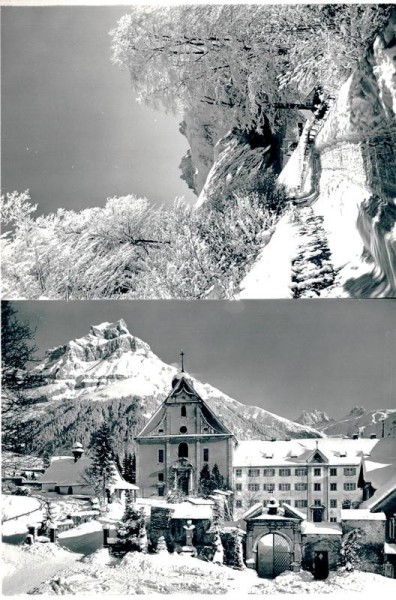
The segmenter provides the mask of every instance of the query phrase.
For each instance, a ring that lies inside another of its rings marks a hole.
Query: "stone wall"
[[[328,552],[329,568],[331,570],[335,570],[340,562],[341,535],[324,535],[326,534],[318,535],[308,535],[302,535],[302,568],[313,572],[315,552],[321,551],[324,552]]]

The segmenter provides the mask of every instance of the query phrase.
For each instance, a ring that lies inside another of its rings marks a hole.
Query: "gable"
[[[307,462],[310,463],[314,463],[319,464],[328,463],[328,460],[326,456],[317,448],[311,454],[309,458],[308,456]]]
[[[183,435],[184,437],[190,435],[215,435],[219,434],[232,436],[232,433],[228,430],[195,390],[190,380],[182,373],[173,378],[172,385],[172,390],[163,403],[137,436],[137,440],[147,437],[158,436],[158,437]]]

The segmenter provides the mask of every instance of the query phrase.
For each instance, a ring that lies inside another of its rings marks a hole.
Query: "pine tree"
[[[220,490],[224,489],[224,478],[221,474],[218,467],[217,463],[215,463],[212,469],[211,478],[212,492],[216,489]]]
[[[116,472],[115,461],[115,454],[113,448],[113,442],[110,430],[107,424],[103,423],[99,429],[92,435],[92,444],[91,448],[92,454],[92,464],[87,474],[94,486],[95,490],[102,498],[106,505],[107,496],[110,485],[115,482]]]
[[[130,483],[135,484],[136,482],[136,457],[134,453],[125,453],[122,468],[122,473],[125,480]]]
[[[14,451],[26,451],[33,435],[32,425],[23,418],[25,410],[34,402],[27,396],[26,391],[43,384],[42,377],[34,374],[28,368],[29,363],[35,360],[36,347],[32,342],[35,332],[27,322],[20,321],[15,310],[10,302],[4,301],[1,308],[1,352],[2,394],[1,409],[2,419],[2,448]]]
[[[118,541],[126,552],[133,551],[147,552],[147,539],[145,518],[144,513],[144,509],[137,510],[133,503],[132,496],[131,494],[127,494],[125,510],[122,518],[116,527]]]
[[[199,494],[204,497],[210,495],[213,490],[211,482],[211,475],[208,463],[205,463],[201,470],[200,474],[199,483]]]

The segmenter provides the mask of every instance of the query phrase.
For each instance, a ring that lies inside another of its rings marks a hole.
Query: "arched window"
[[[183,405],[181,407],[181,417],[185,417],[187,416],[186,413],[186,407],[187,406]]]
[[[178,457],[181,458],[188,458],[188,444],[185,442],[183,442],[179,444],[178,451]]]

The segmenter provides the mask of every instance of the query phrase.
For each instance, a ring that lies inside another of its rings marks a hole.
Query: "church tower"
[[[143,497],[162,496],[172,490],[179,490],[188,495],[197,494],[200,472],[206,462],[212,470],[214,463],[218,465],[220,473],[224,478],[225,483],[231,487],[232,481],[232,457],[235,440],[234,436],[221,422],[195,390],[191,381],[184,372],[183,356],[182,352],[182,371],[173,378],[171,392],[137,437],[136,462],[137,482]]]

